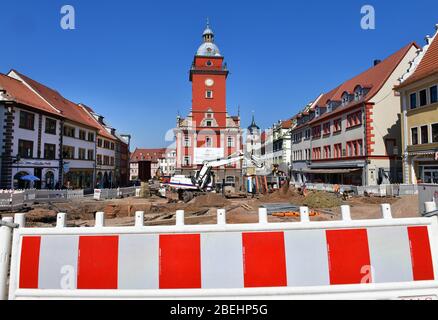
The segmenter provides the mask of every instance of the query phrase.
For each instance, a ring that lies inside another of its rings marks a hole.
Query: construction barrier
[[[342,191],[346,191],[351,192],[358,196],[364,196],[365,194],[382,197],[391,196],[418,195],[418,185],[399,184],[389,185],[367,186],[338,185],[329,184],[325,184],[305,183],[307,189],[317,191],[323,191],[335,193]],[[292,183],[297,188],[302,187],[303,184]]]
[[[118,188],[117,191],[117,197],[121,198],[130,197],[136,196],[136,192],[137,188],[135,187],[128,187],[124,188]],[[140,188],[137,189],[140,190]]]
[[[92,197],[96,200],[102,200],[113,199],[118,198],[131,197],[135,196],[140,193],[140,188],[134,187],[126,187],[128,188],[107,189],[94,189],[94,197]]]
[[[438,201],[438,185],[436,184],[420,184],[419,186],[418,184],[419,194],[419,210],[422,215],[424,215],[433,211],[437,211]]]
[[[351,221],[349,206],[342,206],[343,221],[329,222],[310,222],[308,208],[300,208],[301,223],[268,223],[266,209],[259,209],[259,224],[237,225],[226,224],[226,210],[218,210],[218,225],[184,225],[184,211],[177,211],[176,226],[143,227],[144,214],[137,211],[135,227],[104,227],[104,213],[97,213],[95,228],[65,228],[65,214],[59,214],[57,228],[24,228],[23,215],[16,215],[16,223],[22,227],[14,229],[9,294],[9,299],[115,299],[132,298],[247,299],[438,299],[438,282],[436,278],[438,264],[438,218],[392,219],[389,205],[382,205],[383,220]]]

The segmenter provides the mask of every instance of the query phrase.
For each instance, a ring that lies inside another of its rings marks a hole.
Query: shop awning
[[[355,168],[357,169],[305,169],[301,171],[304,173],[323,174],[343,174],[355,172],[362,170],[363,169],[359,169]]]

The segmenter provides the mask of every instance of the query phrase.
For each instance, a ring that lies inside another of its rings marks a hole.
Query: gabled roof
[[[136,148],[134,152],[131,155],[130,162],[147,161],[156,162],[160,159],[164,158],[167,150],[166,148],[145,149],[137,148]]]
[[[353,101],[344,106],[338,107],[335,111],[331,112],[325,113],[319,117],[312,120],[309,124],[315,123],[342,112],[347,109],[357,104],[367,102],[373,98],[381,89],[406,55],[412,47],[418,48],[415,42],[410,44],[401,49],[381,62],[377,65],[373,67],[353,78],[345,82],[321,97],[317,103],[320,107],[325,106],[328,100],[335,101],[341,101],[343,93],[346,92],[353,93],[356,87],[359,86],[369,89],[368,93],[359,101]]]
[[[79,104],[79,106],[83,108],[85,112],[86,112],[90,115],[92,119],[99,128],[98,131],[98,135],[99,135],[105,138],[115,141],[120,140],[115,136],[114,136],[107,131],[106,127],[97,120],[92,114],[95,113],[92,108],[83,104]]]
[[[406,75],[409,77],[399,85],[395,88],[401,88],[430,76],[438,73],[438,25],[436,25],[436,32],[434,36],[426,38],[428,43],[423,49],[419,50],[417,58],[413,62],[412,68],[414,69],[412,75]],[[415,61],[418,59],[419,61]]]
[[[377,65],[349,80],[340,85],[337,89],[332,90],[328,95],[330,100],[341,101],[343,93],[346,92],[353,93],[356,87],[359,85],[370,89],[366,96],[366,101],[368,101],[374,97],[380,90],[391,75],[409,51],[413,46],[418,49],[417,43],[412,42],[384,60]],[[325,97],[323,97],[319,100],[322,102]]]
[[[88,113],[79,106],[65,98],[58,92],[28,77],[20,73],[15,70],[10,71],[13,72],[35,91],[45,100],[52,106],[61,112],[61,115],[68,119],[72,121],[98,130],[99,127]]]
[[[292,123],[293,124],[291,119],[287,120],[285,120],[281,122],[281,125],[282,129],[290,129],[292,127]]]
[[[22,82],[18,80],[3,74],[0,74],[0,89],[5,90],[7,95],[11,100],[24,105],[61,117],[61,114],[58,112],[45,101],[30,89]]]

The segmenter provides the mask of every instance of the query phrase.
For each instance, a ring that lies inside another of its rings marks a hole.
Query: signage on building
[[[222,148],[195,148],[194,153],[194,160],[195,164],[203,164],[204,161],[208,161],[220,159],[224,157],[224,149]]]
[[[52,163],[48,161],[33,161],[23,160],[18,163],[21,166],[36,166],[47,167],[52,166]]]
[[[68,173],[69,171],[69,167],[70,163],[67,162],[63,164],[63,169],[64,173]]]

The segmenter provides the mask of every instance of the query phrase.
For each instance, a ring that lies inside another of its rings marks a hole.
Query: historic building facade
[[[239,116],[229,116],[226,104],[226,81],[229,73],[223,57],[214,41],[214,34],[208,25],[203,34],[203,42],[196,54],[190,72],[190,80],[192,84],[192,104],[191,111],[186,118],[178,117],[175,130],[176,142],[176,173],[191,176],[201,167],[204,161],[222,158],[241,151],[243,147]],[[220,183],[224,180],[228,183],[232,183],[238,186],[242,186],[242,163],[239,162],[231,165],[219,168],[214,168],[213,172],[215,176],[216,183]]]
[[[438,35],[438,26],[437,24],[435,36],[426,38],[427,43],[423,48],[419,50],[417,55],[413,60],[408,72],[401,77],[400,83],[395,90],[401,94],[401,100],[402,144],[403,158],[403,178],[405,183],[414,184],[421,182],[438,184]]]
[[[97,138],[99,133],[106,135],[102,127],[90,113],[81,106],[65,98],[58,92],[12,69],[7,75],[0,75],[0,120],[3,126],[0,130],[1,142],[1,188],[7,189],[31,187],[21,177],[29,175],[39,178],[32,187],[50,189],[63,187],[72,188],[95,188],[96,170]]]
[[[297,118],[298,124],[292,131],[293,142],[292,151],[293,173],[292,178],[297,178],[297,182],[307,181],[339,184],[370,185],[402,182],[400,149],[401,145],[399,111],[400,97],[392,91],[395,85],[402,74],[409,68],[409,64],[415,55],[418,48],[415,44],[411,43],[383,61],[375,61],[374,66],[318,98],[316,102],[304,112],[300,113]]]

